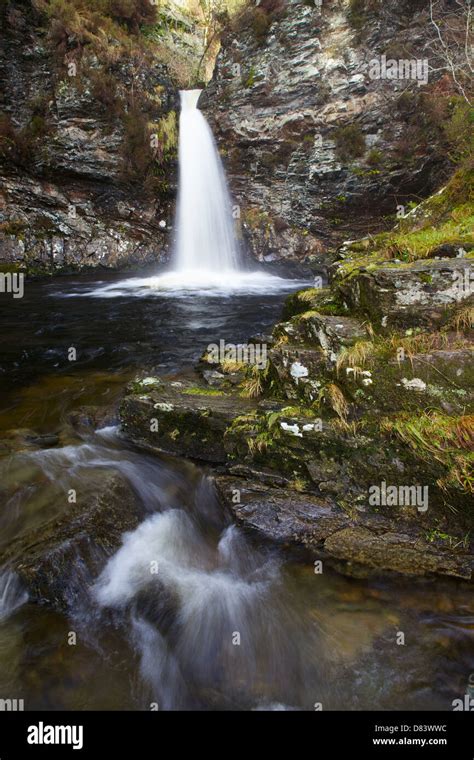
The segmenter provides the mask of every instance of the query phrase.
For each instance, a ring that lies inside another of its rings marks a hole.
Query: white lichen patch
[[[302,378],[308,377],[310,371],[299,362],[297,361],[291,365],[290,372],[291,376],[297,381]]]
[[[164,412],[170,412],[174,409],[174,405],[170,403],[163,402],[159,402],[155,404],[154,405],[154,409],[157,409]]]
[[[303,435],[300,431],[299,425],[297,423],[291,424],[285,422],[281,422],[280,425],[281,429],[289,433],[294,436],[299,437],[303,437]]]
[[[143,386],[158,385],[160,382],[158,378],[151,377],[147,377],[139,381],[139,385]]]
[[[426,383],[422,379],[418,378],[414,378],[410,380],[406,378],[402,378],[401,383],[405,389],[409,390],[413,390],[419,392],[424,392],[426,389]]]

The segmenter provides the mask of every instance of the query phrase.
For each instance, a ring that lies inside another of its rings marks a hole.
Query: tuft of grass
[[[311,288],[303,291],[301,291],[297,294],[299,302],[307,303],[312,301],[316,297],[321,293],[321,289],[315,288]]]
[[[247,378],[241,383],[242,396],[249,398],[256,398],[262,395],[264,388],[264,376],[265,370],[261,370],[255,365],[250,367]]]
[[[407,263],[430,257],[434,250],[442,245],[453,245],[461,247],[466,245],[470,246],[474,244],[474,216],[472,204],[466,203],[452,211],[448,220],[438,227],[427,226],[415,231],[407,233],[397,233],[390,238],[387,244],[386,249],[391,258],[399,258]]]
[[[346,421],[349,410],[349,406],[340,388],[335,383],[331,383],[323,387],[320,392],[320,398],[324,398],[324,400],[338,416],[341,420]]]
[[[293,481],[289,481],[288,486],[297,492],[302,493],[308,490],[309,486],[310,485],[308,481],[301,477],[296,477]]]
[[[402,348],[410,360],[417,354],[427,353],[437,350],[441,350],[447,347],[449,343],[449,338],[447,334],[438,332],[421,332],[411,336],[391,335],[388,342],[390,347],[391,352],[396,353],[397,349]]]
[[[225,359],[220,363],[221,371],[225,374],[231,374],[243,370],[247,368],[246,364],[242,362],[234,361],[230,359]]]
[[[348,435],[355,437],[360,431],[363,426],[362,422],[358,420],[354,420],[350,422],[344,419],[339,419],[332,421],[332,428],[337,431],[340,431]]]
[[[336,370],[338,374],[342,368],[350,367],[354,369],[362,369],[366,364],[369,358],[374,353],[374,342],[367,340],[359,340],[351,346],[343,348],[336,362]]]
[[[447,327],[454,329],[458,333],[470,331],[474,325],[474,307],[470,306],[466,306],[456,311],[449,321]]]
[[[270,441],[267,433],[263,432],[254,437],[250,437],[246,440],[248,448],[250,454],[262,454],[266,452],[269,446]]]
[[[448,472],[446,476],[438,481],[438,485],[445,490],[449,488],[455,488],[467,494],[474,493],[474,415],[466,415],[455,417],[450,417],[438,411],[429,411],[415,417],[403,415],[394,420],[386,420],[382,422],[381,428],[394,434],[416,454],[419,458],[428,463],[435,461],[445,466]]]

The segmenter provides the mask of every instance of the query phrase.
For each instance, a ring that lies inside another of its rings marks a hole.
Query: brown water
[[[118,292],[114,298],[85,296],[98,286],[94,278],[82,277],[27,284],[23,301],[0,301],[2,323],[0,391],[2,395],[0,481],[0,546],[65,511],[65,490],[74,486],[91,495],[99,488],[105,471],[119,471],[128,480],[150,514],[111,560],[99,578],[86,578],[82,600],[72,602],[67,616],[27,601],[8,575],[0,575],[0,698],[25,698],[25,709],[149,709],[154,702],[162,709],[313,709],[318,702],[326,709],[451,709],[452,700],[463,696],[474,668],[474,606],[467,586],[456,582],[400,580],[370,581],[351,580],[328,571],[315,575],[312,564],[298,563],[244,536],[222,512],[204,472],[190,463],[150,457],[123,444],[111,419],[104,428],[94,415],[82,415],[82,425],[71,424],[78,408],[113,406],[137,368],[167,373],[193,363],[208,343],[223,338],[235,342],[268,328],[279,316],[284,294],[222,296]],[[66,360],[69,347],[77,348],[77,362]],[[158,576],[150,576],[149,563],[158,560]],[[77,645],[67,644],[70,631],[77,633]],[[405,645],[396,644],[398,633],[404,633]]]

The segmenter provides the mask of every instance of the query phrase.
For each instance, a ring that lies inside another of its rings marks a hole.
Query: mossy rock
[[[331,314],[335,315],[344,314],[345,309],[343,303],[337,299],[337,294],[328,287],[323,287],[319,288],[311,288],[291,294],[286,300],[283,308],[282,321],[288,321],[293,317],[300,314],[311,311],[316,311],[322,314]]]
[[[350,277],[337,280],[336,286],[344,299],[352,310],[367,315],[376,329],[393,329],[419,327],[437,329],[447,324],[461,305],[465,306],[474,305],[471,283],[473,275],[472,261],[464,258],[441,260],[427,260],[404,265],[386,263],[373,265],[369,268],[362,267],[354,271]]]
[[[127,395],[123,400],[120,409],[121,424],[124,435],[138,445],[153,451],[188,457],[194,459],[218,463],[225,461],[226,457],[222,443],[224,432],[236,416],[255,410],[256,402],[252,400],[243,398],[236,392],[228,393],[188,381],[171,381],[162,379],[159,388],[153,388],[139,396],[135,393]]]

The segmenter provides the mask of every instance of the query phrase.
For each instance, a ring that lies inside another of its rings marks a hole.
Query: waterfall
[[[181,107],[179,130],[179,177],[177,207],[175,223],[176,239],[171,269],[156,275],[145,277],[135,277],[96,287],[83,295],[104,298],[121,297],[129,292],[140,298],[151,293],[160,296],[165,292],[178,294],[184,291],[221,297],[232,293],[263,294],[291,291],[309,284],[307,280],[287,280],[268,273],[259,268],[246,272],[242,264],[240,247],[235,234],[232,212],[232,207],[224,170],[212,132],[197,104],[202,90],[180,91]]]
[[[223,167],[211,130],[197,103],[202,90],[180,91],[181,109],[179,131],[179,182],[176,227],[177,231],[176,267],[179,272],[203,270],[214,273],[234,271],[239,268],[239,248],[234,231],[231,203]]]

